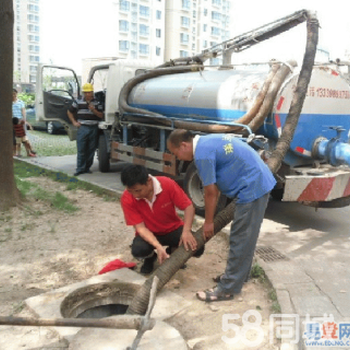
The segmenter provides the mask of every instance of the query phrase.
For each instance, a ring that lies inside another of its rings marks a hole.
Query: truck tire
[[[271,194],[271,196],[274,200],[278,201],[282,201],[282,200],[284,193],[284,188],[279,188],[277,189],[273,189],[270,194]]]
[[[57,133],[57,130],[53,122],[47,122],[46,129],[47,129],[47,133],[52,134],[50,135],[55,134]]]
[[[184,179],[184,184],[183,186],[186,193],[192,201],[197,215],[204,217],[205,213],[204,192],[202,182],[199,176],[196,168],[193,162],[188,166]],[[226,196],[220,194],[217,206],[216,213],[222,210],[226,206],[228,201]]]
[[[107,149],[106,136],[105,138],[104,134],[100,134],[99,136],[98,149],[98,157],[99,167],[99,171],[103,173],[108,172],[110,169],[110,154]]]

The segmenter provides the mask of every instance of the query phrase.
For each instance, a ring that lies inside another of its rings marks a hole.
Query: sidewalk
[[[282,349],[319,349],[314,346],[306,347],[302,338],[306,328],[303,321],[319,323],[322,335],[322,324],[327,321],[333,321],[324,317],[333,315],[333,320],[338,326],[342,322],[348,322],[347,333],[350,341],[350,271],[348,267],[350,262],[350,249],[349,226],[350,212],[349,208],[315,210],[295,203],[280,203],[271,201],[267,210],[261,232],[256,253],[257,258],[276,291],[281,310],[283,325],[277,318],[270,321],[285,328]],[[99,173],[96,160],[91,169],[94,173],[78,176],[82,180],[120,193],[124,190],[120,182],[120,171],[124,163],[112,163],[110,173]],[[60,157],[43,157],[32,159],[20,159],[29,163],[54,171],[59,171],[72,176],[75,171],[76,156],[64,156]],[[321,348],[344,349],[350,349],[350,346],[328,347]],[[229,233],[229,228],[225,227],[224,231]]]

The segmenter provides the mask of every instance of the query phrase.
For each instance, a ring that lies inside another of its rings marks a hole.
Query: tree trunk
[[[13,140],[12,111],[12,95],[13,73],[13,25],[14,21],[13,0],[1,0],[0,11],[0,99],[1,103],[0,118],[0,138],[2,148],[0,154],[0,211],[5,210],[12,206],[16,205],[19,201],[20,197],[15,183],[13,165]]]
[[[296,89],[282,133],[281,138],[276,145],[276,149],[267,163],[273,173],[277,172],[285,155],[288,150],[295,131],[311,77],[317,45],[318,37],[318,20],[313,16],[309,14],[307,23],[308,31],[308,39],[301,72],[298,81]],[[179,269],[192,255],[192,252],[188,252],[181,246],[149,277],[137,293],[131,303],[126,314],[135,314],[142,315],[146,312],[152,283],[153,276],[159,277],[158,291],[164,286]],[[235,203],[233,200],[226,208],[216,215],[214,222],[214,234],[220,231],[234,219]],[[205,243],[203,237],[201,227],[194,235],[198,243],[198,247],[202,247]]]

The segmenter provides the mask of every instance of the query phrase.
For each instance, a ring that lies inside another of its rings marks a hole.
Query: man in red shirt
[[[197,250],[197,243],[191,231],[195,211],[191,201],[177,183],[173,180],[167,177],[161,176],[154,177],[148,174],[147,169],[140,165],[136,165],[132,164],[125,167],[121,174],[121,180],[126,189],[121,198],[121,203],[125,218],[126,224],[135,228],[136,234],[131,247],[133,256],[139,259],[144,259],[144,263],[141,269],[141,273],[147,274],[152,272],[154,263],[158,255],[158,260],[161,265],[168,257],[172,249],[176,249],[179,245],[184,244],[185,249]],[[176,212],[176,208],[184,211],[184,221],[179,217]],[[197,257],[202,255],[204,251],[204,247],[193,255]],[[165,250],[164,246],[168,246],[170,248]]]

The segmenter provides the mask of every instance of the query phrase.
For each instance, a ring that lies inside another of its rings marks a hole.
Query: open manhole
[[[263,261],[267,262],[271,262],[284,260],[285,261],[289,260],[290,259],[272,247],[270,246],[260,246],[258,247],[257,247],[255,252]]]
[[[61,315],[65,318],[102,318],[117,315],[122,315],[126,313],[127,309],[140,286],[135,284],[115,281],[95,284],[77,289],[68,295],[61,303]]]

